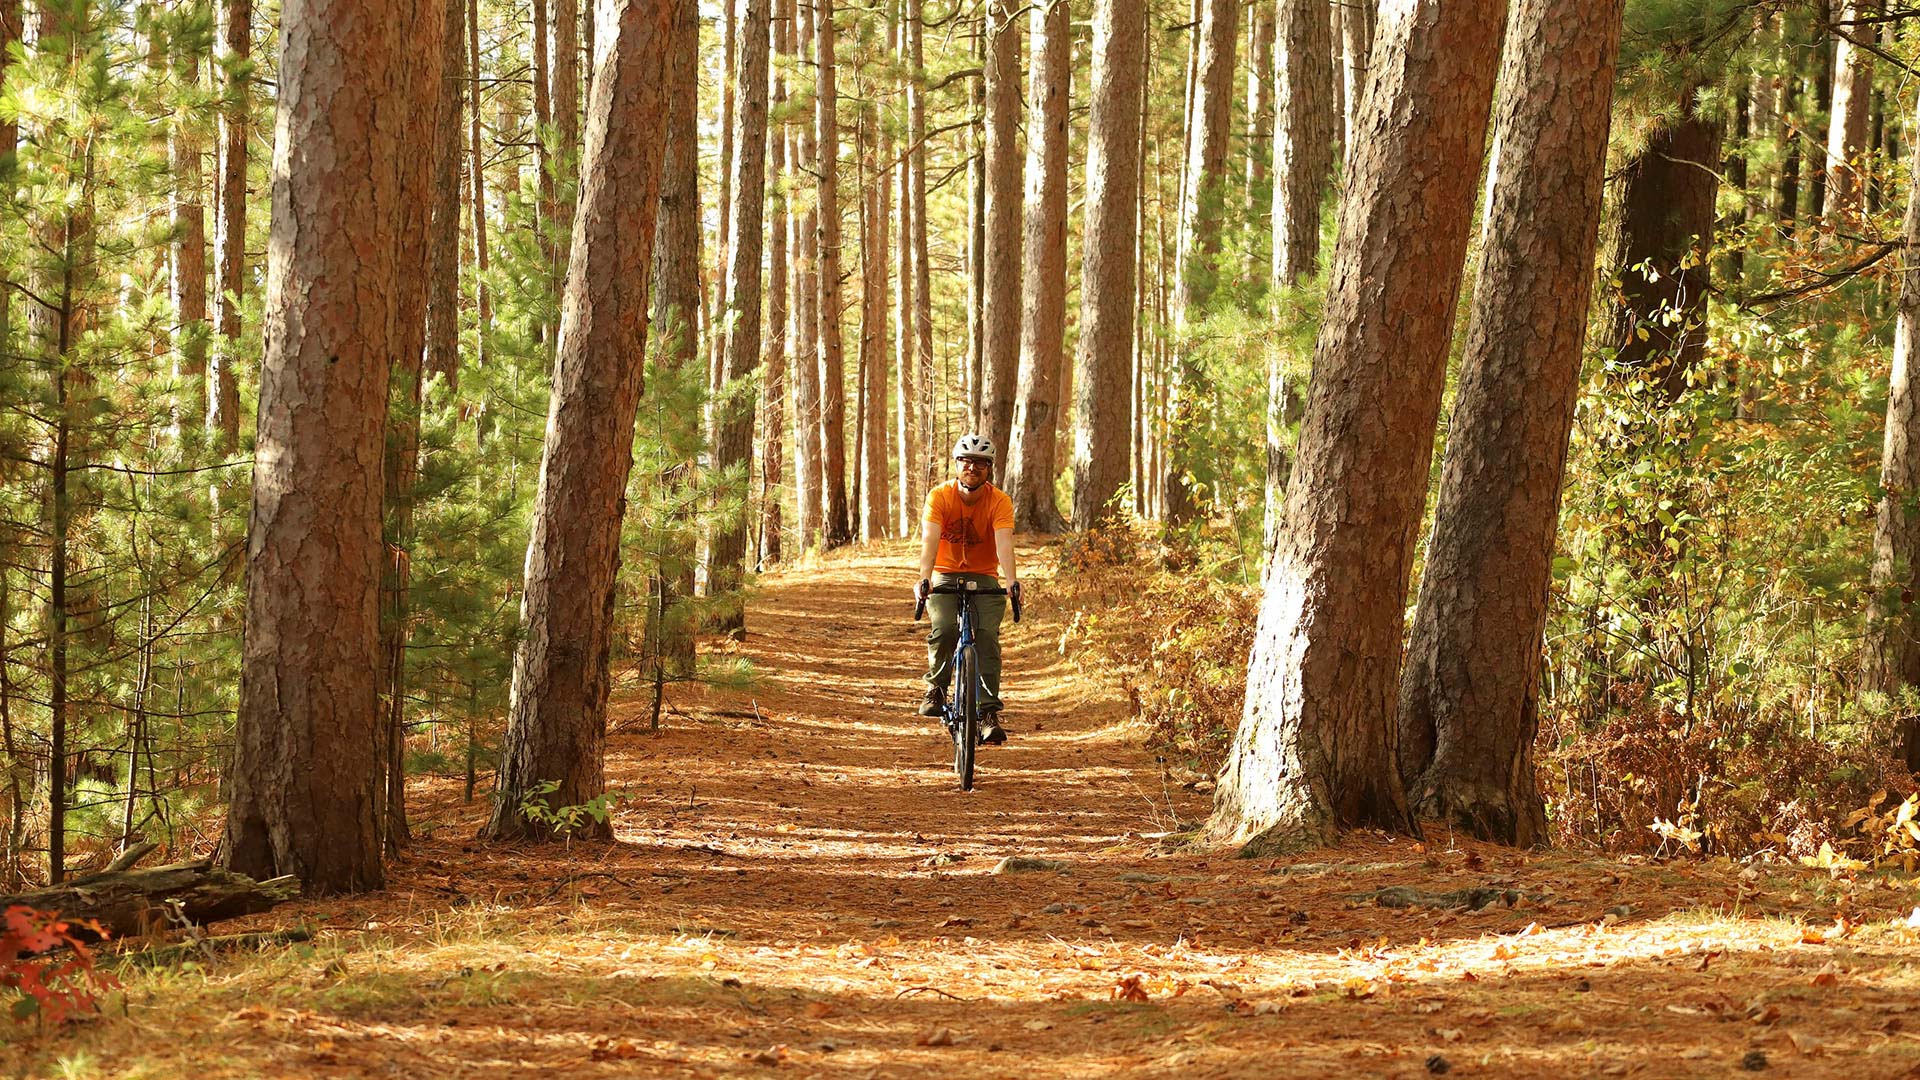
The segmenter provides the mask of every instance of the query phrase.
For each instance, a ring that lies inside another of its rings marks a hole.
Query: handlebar
[[[960,583],[951,582],[931,587],[926,591],[932,595],[1010,596],[1013,615],[1015,623],[1021,622],[1021,596],[1018,590],[1010,591],[1003,587],[980,588]],[[914,621],[920,620],[924,615],[926,604],[926,598],[918,598],[915,604]]]

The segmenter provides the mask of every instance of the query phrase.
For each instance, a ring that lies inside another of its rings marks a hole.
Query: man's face
[[[972,456],[960,456],[955,459],[956,472],[961,483],[970,490],[987,481],[990,477],[992,463],[990,459]]]

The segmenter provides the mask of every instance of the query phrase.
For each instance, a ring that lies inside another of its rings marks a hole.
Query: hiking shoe
[[[997,745],[1003,745],[1007,739],[1006,731],[999,722],[1000,710],[996,708],[987,712],[981,719],[981,729],[980,740],[982,744]]]
[[[943,693],[939,689],[930,687],[925,691],[917,708],[918,715],[929,717],[937,717],[941,715],[945,704]]]

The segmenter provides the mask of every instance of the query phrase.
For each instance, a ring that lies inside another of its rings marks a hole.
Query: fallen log
[[[144,934],[152,930],[185,924],[202,925],[266,911],[299,895],[301,885],[296,877],[288,875],[261,881],[212,865],[211,860],[197,860],[142,870],[109,870],[77,877],[57,885],[0,897],[0,910],[17,904],[55,913],[71,923],[90,919],[114,938]],[[75,934],[85,940],[97,940],[98,934],[75,926]]]
[[[312,939],[312,931],[302,928],[288,930],[248,933],[197,939],[120,955],[119,962],[123,967],[150,968],[179,963],[188,960],[211,959],[221,953],[247,949],[255,949],[307,942]]]

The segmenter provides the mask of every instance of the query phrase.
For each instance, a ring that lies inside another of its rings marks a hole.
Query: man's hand
[[[930,581],[924,578],[917,582],[914,588],[915,599],[917,604],[924,604],[928,598],[930,591]]]

